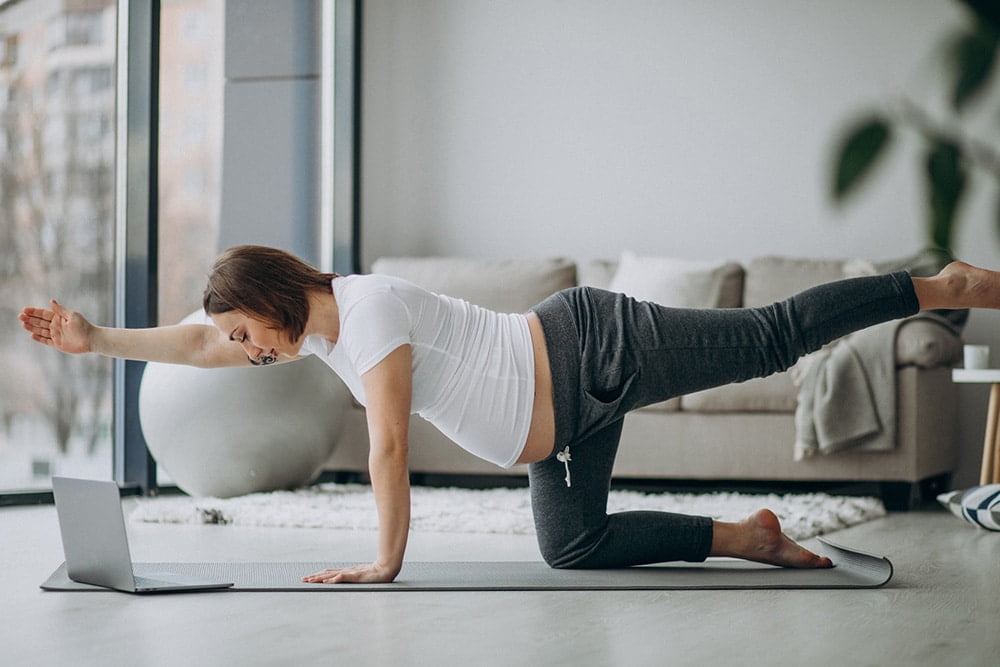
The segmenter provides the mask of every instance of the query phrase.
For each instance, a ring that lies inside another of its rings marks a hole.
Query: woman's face
[[[212,315],[211,318],[218,329],[230,340],[240,344],[253,364],[262,365],[273,363],[283,356],[292,357],[299,355],[301,344],[293,345],[283,331],[275,328],[260,320],[250,317],[239,311],[228,311],[228,312]]]

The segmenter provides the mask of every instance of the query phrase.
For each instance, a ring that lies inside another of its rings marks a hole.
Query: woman
[[[50,309],[25,308],[19,318],[34,340],[67,353],[96,353],[120,358],[211,367],[282,363],[316,353],[330,366],[366,408],[370,442],[369,470],[379,517],[378,553],[373,563],[319,572],[303,578],[306,582],[391,582],[401,569],[408,534],[410,507],[407,455],[409,414],[420,414],[468,451],[504,467],[527,462],[538,542],[543,556],[552,567],[607,568],[676,560],[700,561],[713,554],[793,567],[830,567],[832,563],[786,538],[774,514],[762,509],[737,524],[662,512],[606,513],[607,494],[624,415],[632,409],[713,386],[767,375],[790,367],[797,358],[848,332],[930,308],[999,307],[1000,274],[954,261],[933,278],[911,278],[906,272],[841,281],[814,288],[772,306],[751,309],[675,310],[589,287],[559,291],[526,314],[500,314],[424,290],[401,279],[376,275],[340,276],[322,273],[283,251],[257,246],[240,246],[223,253],[213,267],[204,296],[204,307],[214,324],[134,329],[100,328],[52,300]]]

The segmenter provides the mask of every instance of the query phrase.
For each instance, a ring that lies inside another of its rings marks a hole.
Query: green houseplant
[[[950,252],[954,244],[960,208],[970,189],[970,171],[977,169],[983,171],[995,184],[1000,184],[1000,152],[995,144],[972,135],[966,128],[972,111],[982,114],[995,69],[1000,41],[1000,3],[995,0],[959,0],[969,14],[969,23],[946,41],[942,54],[947,74],[947,112],[935,114],[908,99],[898,100],[883,109],[865,112],[849,125],[838,142],[831,177],[831,192],[835,202],[842,202],[856,195],[860,187],[882,163],[897,135],[914,131],[922,140],[922,172],[926,190],[928,242],[931,247]],[[1000,108],[984,110],[993,114],[992,123],[1000,123]],[[996,224],[1000,225],[1000,200],[998,200]]]

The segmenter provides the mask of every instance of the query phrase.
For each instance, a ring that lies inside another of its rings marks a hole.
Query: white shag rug
[[[252,494],[228,499],[180,497],[141,498],[130,516],[131,521],[160,523],[221,524],[237,526],[377,530],[377,518],[371,486],[355,484],[321,484],[300,490]],[[607,511],[654,510],[709,516],[717,520],[736,521],[763,507],[773,510],[779,518],[786,534],[793,539],[802,540],[885,516],[886,511],[880,499],[869,497],[835,496],[822,493],[766,495],[723,492],[703,494],[669,493],[650,494],[631,491],[611,491]],[[415,531],[516,534],[534,534],[528,488],[469,489],[413,487],[412,492],[411,529]]]

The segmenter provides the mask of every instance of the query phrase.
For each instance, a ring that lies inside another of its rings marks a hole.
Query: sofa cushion
[[[733,262],[703,261],[651,256],[640,256],[626,251],[621,257],[609,287],[613,291],[624,293],[636,299],[674,307],[703,308],[734,307],[741,305],[742,294],[743,270],[741,266]]]
[[[928,277],[936,274],[949,263],[953,260],[952,256],[946,251],[934,248],[928,248],[906,257],[875,262],[873,264],[877,273],[888,273],[900,270],[907,270],[913,277]]]
[[[598,259],[580,262],[577,267],[577,276],[578,284],[582,286],[589,286],[607,290],[609,289],[618,264],[615,260]]]
[[[782,300],[801,291],[820,284],[845,278],[845,261],[837,259],[803,259],[780,257],[763,257],[751,261],[746,269],[744,303],[748,306],[763,306]]]
[[[525,312],[550,295],[562,289],[574,286],[576,282],[576,268],[574,263],[565,259],[502,260],[437,257],[418,258],[379,258],[372,266],[372,272],[390,275],[405,279],[433,292],[467,300],[471,303],[502,312]]]
[[[769,412],[792,413],[797,409],[797,390],[789,372],[782,372],[764,378],[754,379],[745,382],[726,385],[686,395],[681,398],[681,410],[688,412]]]

